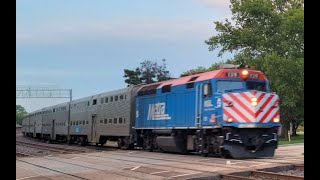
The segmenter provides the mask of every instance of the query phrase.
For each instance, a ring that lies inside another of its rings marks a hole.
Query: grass
[[[291,136],[291,140],[290,142],[286,139],[283,138],[279,138],[278,144],[280,145],[287,144],[293,144],[300,143],[304,143],[304,134],[297,134],[297,136]]]

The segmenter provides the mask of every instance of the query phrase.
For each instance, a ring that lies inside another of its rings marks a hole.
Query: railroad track
[[[66,176],[71,178],[72,179],[76,178],[76,179],[91,180],[83,177],[68,173],[58,170],[51,168],[50,168],[43,166],[33,163],[28,162],[20,159],[15,159],[18,161],[28,164],[44,169],[54,172],[58,173],[62,175],[66,175]]]
[[[282,180],[303,180],[304,178],[304,176],[291,175],[285,174],[282,172],[276,172],[258,171],[250,171],[244,174],[247,174],[245,175],[235,175],[229,174],[221,175],[220,179],[221,178],[223,180],[244,180],[261,179]],[[303,171],[304,171],[304,165],[294,165],[294,170]]]
[[[32,155],[27,153],[21,152],[16,152],[16,156],[21,157],[29,157],[34,155]]]
[[[280,174],[281,172],[277,173],[273,172],[257,171],[249,171],[246,176],[244,176],[228,174],[218,175],[220,176],[214,179],[227,180],[249,180],[256,179],[287,180],[301,180],[305,178],[302,176],[296,176]],[[127,177],[131,178],[135,178],[137,177],[132,177],[129,173],[125,173],[120,171],[114,170],[108,170],[108,171],[101,169],[97,167],[93,167],[86,165],[81,165],[77,163],[73,162],[73,163],[60,160],[55,160],[50,158],[51,161],[54,161],[75,166],[86,168],[92,170],[98,171],[99,173],[106,174],[110,173]],[[57,172],[64,175],[71,176],[81,179],[87,179],[87,178],[72,174],[53,168],[46,167],[42,165],[33,163],[34,162],[29,162],[22,160],[17,160],[31,165],[32,165],[49,170]],[[296,165],[295,168],[301,170],[301,168],[305,169],[303,165]],[[214,175],[211,177],[216,177],[216,175],[211,174]]]
[[[18,141],[16,141],[16,145],[17,145],[39,149],[53,152],[66,154],[67,153],[82,153],[86,152],[86,150],[82,150],[70,148],[60,147],[54,146],[50,146],[38,143],[33,143]]]

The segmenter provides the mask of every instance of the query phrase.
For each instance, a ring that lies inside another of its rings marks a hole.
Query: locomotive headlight
[[[256,97],[252,97],[251,100],[251,104],[254,106],[258,105],[257,104],[257,98]]]
[[[231,123],[233,120],[233,118],[229,118],[228,117],[227,122]]]
[[[281,120],[279,118],[275,118],[272,120],[276,123],[277,123]]]
[[[248,70],[242,70],[241,73],[241,79],[246,80],[249,78],[249,74]]]
[[[252,102],[256,102],[257,100],[257,98],[256,97],[252,97],[251,100]]]
[[[247,74],[248,76],[248,71],[247,70],[243,70],[242,73],[242,75],[246,76]]]

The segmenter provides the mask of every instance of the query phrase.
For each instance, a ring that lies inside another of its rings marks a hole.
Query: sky
[[[214,29],[213,21],[222,21],[232,16],[229,7],[229,0],[133,0],[97,0],[93,1],[79,0],[58,1],[52,0],[16,0],[16,86],[45,86],[56,88],[72,89],[74,99],[76,99],[126,87],[123,76],[123,69],[133,69],[139,66],[141,61],[150,60],[160,62],[164,58],[172,77],[178,77],[181,73],[199,66],[208,67],[215,62],[230,58],[230,53],[218,58],[217,51],[210,51],[204,41],[217,34]],[[48,106],[67,101],[69,99],[24,99],[16,98],[16,104],[22,105],[29,112]]]

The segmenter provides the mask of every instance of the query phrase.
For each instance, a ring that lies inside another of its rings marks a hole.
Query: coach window
[[[115,96],[115,102],[118,101],[118,96]]]
[[[101,104],[105,103],[104,102],[104,98],[101,98],[100,103]]]
[[[76,125],[78,125],[78,123],[80,122],[76,121]]]
[[[85,125],[85,120],[83,120],[83,125]]]
[[[108,103],[108,97],[105,98],[105,103]]]
[[[117,118],[114,118],[114,119],[113,123],[116,124],[117,124]]]
[[[55,108],[53,108],[53,112],[55,112]]]
[[[97,103],[97,99],[94,99],[92,105],[96,105]]]
[[[103,124],[103,120],[101,118],[100,123],[101,124]]]
[[[203,85],[203,96],[206,97],[213,95],[212,94],[212,84],[211,83],[207,83]]]
[[[89,124],[89,122],[90,121],[86,120],[86,124]]]
[[[88,101],[87,106],[90,106],[90,101]]]
[[[107,123],[112,124],[112,119],[109,119],[109,122]]]
[[[83,124],[82,123],[82,121],[79,121],[79,125]]]
[[[119,99],[120,97],[120,100],[123,100],[124,99],[124,95],[120,95]]]
[[[120,118],[119,119],[119,124],[122,124],[123,121],[122,120],[124,119]]]
[[[162,93],[171,92],[171,83],[170,85],[166,85],[162,87]]]
[[[110,97],[110,102],[113,102],[113,96]]]
[[[107,124],[108,123],[108,119],[104,119],[104,124]]]

